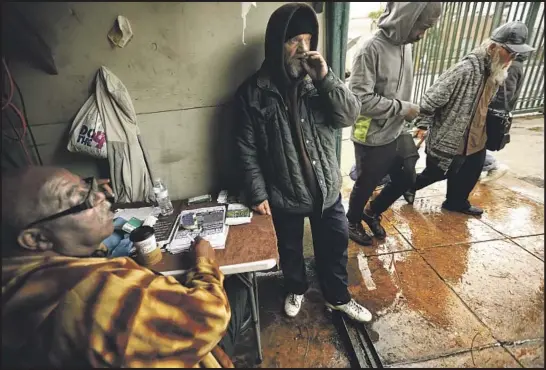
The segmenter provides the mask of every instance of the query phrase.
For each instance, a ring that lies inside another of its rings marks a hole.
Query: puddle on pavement
[[[416,200],[413,206],[397,204],[394,208],[394,214],[390,220],[393,225],[411,244],[415,248],[419,250],[427,248],[466,242],[472,242],[505,238],[503,235],[474,217],[444,210],[440,207],[444,199],[440,197],[432,197]]]
[[[350,291],[354,298],[372,312],[374,320],[366,326],[384,365],[421,361],[422,366],[473,366],[467,350],[474,348],[476,366],[513,366],[513,357],[500,347],[482,348],[497,343],[493,337],[514,340],[543,337],[544,311],[544,263],[534,256],[544,249],[544,235],[528,237],[530,231],[543,235],[543,206],[507,189],[479,187],[473,193],[473,203],[484,207],[486,214],[481,219],[441,210],[442,196],[417,199],[413,207],[398,201],[386,218],[389,238],[368,248],[350,243],[348,266]],[[260,282],[260,311],[265,360],[263,367],[346,367],[350,365],[344,345],[324,309],[324,301],[317,282],[312,259],[305,264],[311,285],[301,312],[294,320],[283,315],[283,295],[281,274]],[[517,349],[519,356],[535,364],[544,360],[536,359],[539,347]],[[525,237],[514,237],[513,242],[500,233]],[[428,358],[436,359],[422,362]]]
[[[350,290],[354,298],[370,310],[374,316],[372,323],[366,326],[374,330],[376,348],[385,365],[403,360],[424,358],[429,355],[455,352],[469,347],[475,335],[479,333],[474,342],[475,347],[495,342],[489,332],[473,315],[453,292],[442,281],[417,252],[413,251],[376,256],[366,258],[366,266],[357,257],[349,258]],[[455,274],[463,275],[465,268],[462,259]]]
[[[496,338],[503,341],[511,341],[542,337],[544,333],[544,263],[508,239],[488,242],[429,249],[423,252],[423,257],[454,290],[482,321],[489,327]]]
[[[544,205],[533,201],[513,191],[506,189],[496,189],[492,190],[485,187],[481,187],[473,193],[470,199],[471,203],[484,209],[484,213],[480,219],[483,222],[498,231],[511,237],[534,235],[544,233]]]
[[[543,261],[544,261],[544,250],[545,242],[544,235],[538,235],[534,236],[515,238],[511,240],[520,246]]]

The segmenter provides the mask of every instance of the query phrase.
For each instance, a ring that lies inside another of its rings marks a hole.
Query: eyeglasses
[[[503,49],[509,53],[511,58],[513,59],[519,55],[519,53],[515,52],[514,52],[506,47],[504,46],[502,46]]]
[[[89,177],[82,180],[89,186],[89,190],[84,200],[81,204],[77,205],[65,210],[31,223],[24,228],[27,229],[39,223],[56,219],[65,216],[78,213],[93,208],[94,204],[90,195],[94,192],[98,192],[98,185],[96,179],[93,177]],[[108,195],[107,199],[111,198]]]

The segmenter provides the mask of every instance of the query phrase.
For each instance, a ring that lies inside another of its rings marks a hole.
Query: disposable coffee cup
[[[159,263],[162,259],[162,251],[158,248],[153,227],[147,226],[140,226],[131,232],[130,237],[129,237],[135,248],[137,253],[137,262],[145,266],[151,266]]]

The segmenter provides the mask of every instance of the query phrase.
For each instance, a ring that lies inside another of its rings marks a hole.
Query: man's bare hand
[[[316,81],[319,80],[319,81],[324,79],[328,72],[328,66],[325,60],[319,52],[315,51],[309,51],[304,54],[306,58],[302,60],[302,65],[305,71],[308,73],[312,80]]]
[[[416,144],[417,148],[420,148],[422,144],[425,140],[427,135],[427,130],[419,129],[416,130],[414,134],[414,138],[418,138],[418,140]]]
[[[427,130],[421,129],[418,128],[414,133],[414,138],[416,138],[421,142],[425,139],[427,134]]]
[[[264,200],[263,202],[257,205],[252,207],[252,209],[262,215],[271,215],[271,211],[269,205],[268,200]]]
[[[404,119],[411,122],[412,121],[419,115],[420,111],[419,106],[414,104],[412,104],[409,109],[408,113],[404,116]]]
[[[97,185],[105,191],[108,195],[113,197],[114,195],[113,191],[109,184],[111,183],[110,179],[97,179]]]
[[[206,240],[199,236],[197,236],[194,241],[192,245],[192,250],[194,255],[196,259],[200,257],[203,257],[208,258],[214,260],[215,256],[215,252],[210,243]]]

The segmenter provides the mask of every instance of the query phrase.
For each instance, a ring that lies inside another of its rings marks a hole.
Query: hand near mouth
[[[315,81],[324,79],[324,78],[328,72],[328,66],[326,62],[320,53],[316,51],[310,51],[304,54],[301,60],[302,66],[309,75],[311,79]]]
[[[114,197],[114,194],[112,189],[109,184],[110,183],[110,179],[99,179],[98,178],[97,183],[104,191],[108,196]]]

